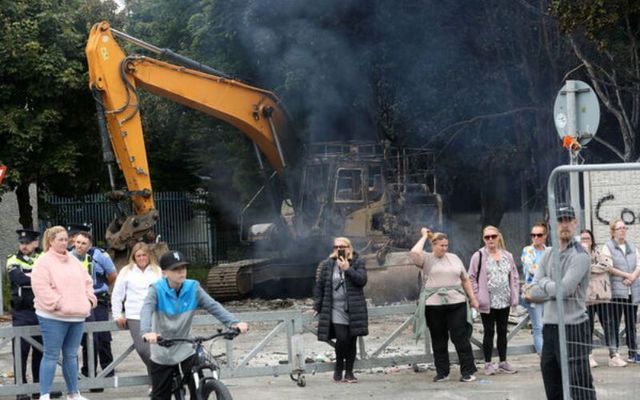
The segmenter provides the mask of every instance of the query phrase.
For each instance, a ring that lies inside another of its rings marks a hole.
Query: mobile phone
[[[338,258],[344,258],[342,259],[346,258],[346,253],[344,249],[339,249],[337,254],[338,256]]]

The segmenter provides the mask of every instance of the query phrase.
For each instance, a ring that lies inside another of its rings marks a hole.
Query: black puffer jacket
[[[350,268],[344,273],[347,296],[350,334],[354,336],[364,336],[368,334],[368,319],[367,306],[363,291],[363,289],[367,282],[367,274],[363,259],[359,259],[357,253],[354,252],[352,260],[350,262]],[[332,276],[335,260],[330,258],[323,261],[319,267],[320,269],[314,291],[314,309],[318,314],[318,341],[328,341],[335,337],[331,329],[331,320],[333,296],[333,287]]]

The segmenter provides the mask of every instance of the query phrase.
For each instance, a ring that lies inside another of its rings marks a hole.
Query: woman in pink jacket
[[[493,375],[497,372],[512,374],[518,371],[507,362],[507,330],[510,308],[519,304],[519,279],[517,269],[512,255],[505,248],[503,238],[499,230],[493,226],[486,226],[483,230],[483,238],[485,246],[474,253],[470,261],[469,274],[478,303],[484,331],[483,344],[483,351],[485,360],[484,375]],[[496,368],[491,362],[494,333],[497,333],[497,348],[500,362]]]
[[[66,228],[59,226],[55,226],[45,231],[43,239],[44,254],[36,261],[32,275],[32,286],[35,297],[34,303],[43,339],[44,355],[40,368],[40,400],[48,400],[56,369],[56,364],[61,351],[63,356],[62,369],[68,392],[67,399],[86,400],[78,391],[78,367],[77,354],[84,328],[84,322],[90,311],[98,303],[93,291],[93,283],[91,277],[81,263],[67,251],[68,238]]]

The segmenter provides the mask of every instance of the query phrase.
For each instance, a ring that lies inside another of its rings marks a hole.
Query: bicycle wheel
[[[221,381],[213,379],[207,379],[204,383],[202,387],[202,399],[215,400],[232,400],[232,396],[227,388]]]

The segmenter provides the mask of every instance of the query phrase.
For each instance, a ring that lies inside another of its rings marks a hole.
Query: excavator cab
[[[442,228],[442,200],[436,189],[434,154],[429,151],[414,149],[399,149],[389,144],[365,141],[354,141],[349,143],[331,142],[307,145],[303,166],[302,191],[306,200],[300,208],[307,218],[313,220],[313,228],[329,240],[336,236],[346,236],[350,238],[360,256],[365,260],[368,272],[368,281],[365,291],[366,296],[378,304],[417,298],[418,292],[418,271],[408,258],[408,250],[417,239],[417,234],[421,226],[429,226],[435,230]],[[313,198],[313,194],[324,194]]]

